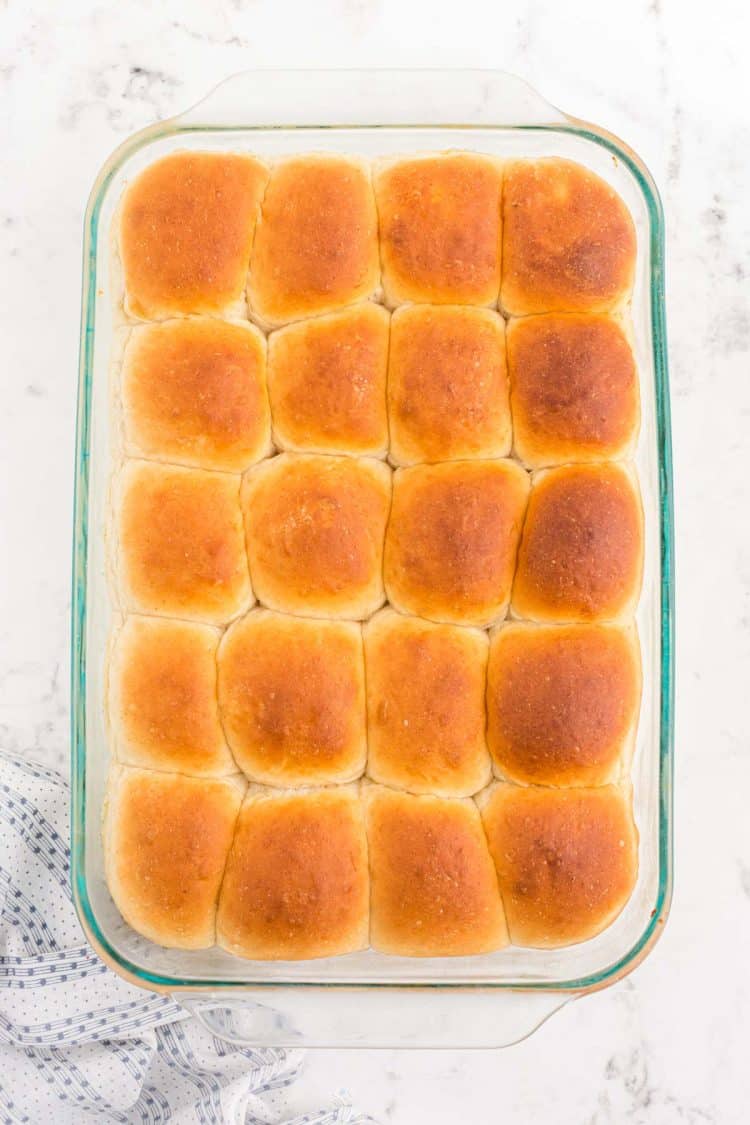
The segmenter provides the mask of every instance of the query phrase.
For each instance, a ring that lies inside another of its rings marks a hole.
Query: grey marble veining
[[[126,4],[91,0],[7,0],[0,4],[0,380],[0,748],[21,751],[65,770],[68,756],[68,634],[73,455],[83,209],[91,184],[106,155],[132,131],[190,105],[228,74],[251,66],[479,66],[504,68],[525,77],[556,105],[608,127],[639,150],[660,184],[667,216],[669,333],[674,415],[678,577],[677,874],[674,911],[662,941],[641,968],[619,986],[565,1008],[529,1040],[504,1053],[322,1052],[311,1057],[305,1077],[287,1096],[290,1108],[306,1109],[331,1090],[345,1085],[377,1119],[397,1125],[494,1125],[499,1121],[559,1125],[740,1125],[750,1120],[750,989],[745,968],[750,941],[750,721],[748,707],[750,640],[750,73],[746,58],[750,19],[745,2],[725,0],[698,6],[679,0],[579,0],[569,5],[537,0],[511,6],[477,0],[429,7],[414,0],[327,0],[293,7],[270,0],[130,0]]]

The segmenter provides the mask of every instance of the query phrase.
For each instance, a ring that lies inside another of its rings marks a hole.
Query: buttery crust
[[[382,161],[376,170],[375,184],[380,226],[380,246],[386,302],[392,307],[405,302],[427,302],[442,304],[496,305],[500,283],[502,166],[490,157],[468,153],[454,152]]]
[[[487,687],[488,744],[499,773],[513,781],[543,785],[597,785],[616,779],[630,760],[638,717],[641,686],[640,652],[635,627],[584,625],[545,626],[513,621],[500,626],[491,637]]]
[[[224,728],[237,764],[252,781],[289,787],[351,781],[363,773],[367,751],[363,646],[360,625],[352,623],[295,618],[258,609],[231,625],[222,639],[218,657],[219,700]]]
[[[614,318],[592,314],[554,314],[511,320],[506,332],[515,452],[530,469],[571,462],[615,460],[631,453],[638,431],[640,409],[638,376],[631,346],[623,326]]]
[[[119,532],[121,589],[125,606],[132,611],[223,624],[250,607],[253,599],[248,571],[239,498],[240,477],[231,475],[130,459],[121,472],[118,528]]]
[[[394,474],[393,505],[386,538],[384,562],[385,585],[391,604],[401,612],[416,614],[432,620],[466,625],[485,626],[503,617],[508,606],[518,544],[529,488],[528,476],[514,461],[480,460],[416,466],[399,470]]]
[[[643,562],[643,517],[639,493],[631,469],[617,463],[594,465],[570,465],[542,471],[534,477],[518,558],[511,608],[514,616],[544,622],[596,622],[622,620],[634,611],[640,592]]]
[[[274,960],[298,960],[348,953],[364,948],[368,942],[369,886],[366,837],[362,807],[354,787],[289,792],[251,789],[242,807],[221,890],[217,918],[217,941],[223,949],[246,958]]]
[[[390,319],[386,310],[370,301],[342,311],[293,324],[270,334],[268,376],[276,444],[280,449],[299,452],[335,453],[384,457],[388,448],[388,425],[386,405],[386,388]]]
[[[216,653],[221,633],[212,626],[186,621],[130,615],[116,638],[109,666],[109,718],[115,754],[119,761],[129,765],[201,776],[219,776],[236,772],[237,768],[227,745],[220,721],[217,700]]]
[[[578,163],[555,158],[520,161],[505,165],[503,195],[503,277],[500,302],[505,311],[514,316],[557,311],[574,312],[603,312],[622,304],[629,298],[633,283],[637,248],[634,222],[623,200],[605,181]]]
[[[282,454],[248,472],[242,486],[250,569],[259,602],[269,608],[302,616],[365,619],[384,601],[382,573],[383,544],[391,497],[391,473],[381,461],[312,455]]]
[[[274,164],[263,201],[250,267],[248,298],[252,313],[262,322],[273,327],[308,316],[325,313],[374,295],[379,287],[380,274],[375,203],[368,165],[357,158],[328,154],[311,154],[283,159]]]
[[[206,318],[184,318],[134,328],[124,352],[122,379],[123,412],[127,454],[214,470],[240,472],[270,453],[271,445],[270,413],[266,387],[266,345],[264,337],[253,325]]]
[[[217,898],[245,787],[237,778],[215,779],[115,766],[111,767],[105,807],[104,836],[105,869],[110,892],[124,919],[139,933],[164,947],[189,949],[204,949],[214,944]]]
[[[269,173],[259,159],[243,154],[180,151],[153,163],[138,175],[125,192],[119,219],[119,252],[123,270],[126,314],[137,319],[157,319],[192,314],[244,314],[244,290],[260,203]]]
[[[505,457],[511,452],[511,425],[506,367],[504,322],[497,313],[488,309],[454,306],[417,305],[397,309],[392,318],[388,381],[388,399],[391,439],[391,459],[398,465],[482,457]]]
[[[459,797],[472,795],[489,781],[490,763],[485,737],[485,681],[488,645],[486,634],[480,630],[436,624],[385,609],[371,618],[364,628],[368,715],[368,775],[375,781],[414,792]]]
[[[416,796],[372,785],[365,790],[371,877],[371,946],[381,952],[406,956],[464,956],[497,950],[508,943],[507,929],[495,873],[477,809],[472,800],[448,800],[434,796]]]
[[[638,834],[633,819],[629,791],[613,786],[584,789],[558,789],[514,786],[499,783],[481,800],[483,822],[496,868],[511,940],[515,945],[554,948],[582,942],[595,936],[615,920],[633,891],[638,873]]]

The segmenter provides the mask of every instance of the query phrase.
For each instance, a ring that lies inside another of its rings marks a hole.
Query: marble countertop
[[[132,131],[190,105],[227,74],[253,66],[478,66],[503,68],[527,78],[555,105],[612,129],[644,156],[663,192],[668,231],[668,305],[675,451],[678,594],[678,667],[675,901],[665,936],[641,968],[618,986],[567,1007],[529,1040],[505,1052],[320,1052],[310,1056],[305,1078],[288,1094],[289,1108],[303,1109],[342,1085],[379,1121],[402,1125],[491,1125],[497,1121],[567,1125],[737,1125],[748,1120],[750,989],[744,969],[750,941],[750,721],[747,701],[750,648],[750,125],[748,114],[750,16],[744,0],[717,0],[708,7],[667,0],[496,3],[463,0],[459,6],[426,6],[415,0],[325,0],[293,8],[279,0],[178,0],[105,3],[94,0],[5,0],[0,5],[0,382],[3,398],[0,429],[0,746],[67,769],[69,568],[82,217],[90,186],[106,155]]]

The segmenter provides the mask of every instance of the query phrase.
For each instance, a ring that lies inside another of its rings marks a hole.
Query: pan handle
[[[367,988],[305,985],[211,994],[175,993],[174,998],[190,1011],[211,1035],[235,1046],[338,1048],[496,1048],[509,1046],[526,1038],[572,998],[570,994],[523,991],[498,992],[487,988],[434,989],[427,987],[398,988],[374,986]]]
[[[567,118],[523,80],[506,72],[490,70],[388,69],[343,70],[285,70],[259,69],[238,73],[222,82],[200,101],[174,120],[181,127],[218,128],[234,127],[281,127],[430,126],[535,126],[565,123]]]

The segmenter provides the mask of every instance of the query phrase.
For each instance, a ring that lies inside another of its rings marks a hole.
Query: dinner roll
[[[296,960],[344,954],[365,948],[368,940],[369,896],[367,846],[362,807],[355,787],[286,792],[251,788],[243,804],[220,895],[217,919],[217,941],[222,948],[239,956],[261,960]]]
[[[371,785],[366,791],[367,824],[371,880],[371,946],[384,953],[406,956],[463,956],[493,951],[507,944],[507,931],[497,880],[477,808],[471,800],[448,800],[433,796],[417,796]]]
[[[389,315],[383,307],[370,302],[365,302],[343,311],[290,325],[273,333],[269,341],[269,383],[276,444],[284,450],[384,456],[388,446],[388,427],[386,405],[386,383],[389,336]]]
[[[634,626],[562,625],[545,626],[518,622],[501,625],[491,639],[487,689],[488,743],[499,772],[514,781],[544,785],[595,785],[616,779],[632,752],[640,702],[641,674],[638,641]]]
[[[378,288],[380,273],[375,202],[367,164],[358,158],[332,154],[308,154],[281,159],[273,168],[263,202],[251,261],[248,296],[252,313],[266,324],[275,325],[326,312],[373,295]]]
[[[630,794],[613,785],[587,789],[562,789],[514,786],[500,783],[480,797],[485,830],[497,872],[512,943],[516,945],[553,948],[574,944],[593,937],[615,921],[634,889],[638,866],[638,834],[632,817]]]
[[[513,615],[540,621],[601,621],[621,619],[633,612],[640,593],[643,553],[643,519],[639,492],[630,468],[619,464],[571,465],[543,471],[535,476],[519,551],[512,601]]]
[[[209,318],[187,318],[136,327],[131,334],[123,357],[122,400],[127,454],[210,469],[240,472],[270,452],[270,416],[265,379],[266,357],[265,339],[254,326]]]
[[[259,601],[269,608],[307,616],[361,619],[370,616],[384,601],[382,574],[383,543],[391,496],[391,473],[381,461],[312,455],[283,454],[254,468],[244,477],[243,496],[250,568]]]
[[[511,450],[511,427],[505,353],[504,322],[496,312],[486,309],[456,306],[418,305],[398,309],[393,315],[388,375],[388,396],[392,460],[399,465],[480,457],[505,457]]]
[[[105,804],[104,835],[105,872],[109,890],[125,921],[137,932],[157,944],[171,948],[202,949],[214,945],[217,898],[246,784],[237,778],[214,779],[116,766],[111,767]]]
[[[380,226],[380,244],[385,297],[391,307],[406,302],[422,302],[485,305],[497,304],[500,281],[501,219],[501,168],[498,161],[479,154],[452,152],[440,154],[383,160],[374,175]]]
[[[238,770],[227,745],[219,718],[216,678],[216,654],[220,633],[212,626],[183,621],[133,615],[127,618],[115,641],[109,665],[109,716],[116,757],[124,764],[196,775],[225,775]]]
[[[511,320],[507,328],[508,370],[510,378],[515,452],[530,469],[562,463],[616,459],[628,454],[634,445],[639,421],[639,397],[638,376],[631,347],[621,324],[607,316],[587,314],[552,314]]]
[[[389,600],[400,611],[450,623],[485,626],[502,617],[507,610],[518,544],[529,488],[528,476],[514,461],[465,461],[400,469],[394,476],[393,503],[386,539],[384,562],[384,578]]]
[[[125,312],[138,319],[163,319],[171,316],[198,313],[245,314],[244,291],[259,207],[269,174],[263,164],[250,155],[221,152],[197,152],[177,151],[151,164],[126,188],[119,217],[119,251],[124,275]]]
[[[627,300],[632,289],[636,257],[636,232],[630,212],[618,194],[605,181],[578,163],[554,158],[517,162],[505,166],[503,198],[503,272],[501,303],[506,312],[515,315],[560,311],[603,312]]]
[[[225,730],[238,766],[253,780],[271,785],[294,786],[350,781],[363,773],[367,749],[366,738],[364,665],[361,627],[355,623],[294,618],[258,609],[231,625],[221,642],[218,660],[219,701]]]
[[[485,739],[485,678],[487,659],[487,635],[479,630],[436,624],[385,609],[369,620],[364,630],[366,667],[369,753],[367,774],[377,782],[419,793],[432,793],[442,796],[469,796],[484,786],[490,778],[490,762]]]
[[[248,571],[239,498],[240,477],[143,461],[133,460],[126,463],[120,476],[119,529],[121,595],[127,610],[205,621],[221,625],[248,608],[253,602]]]

